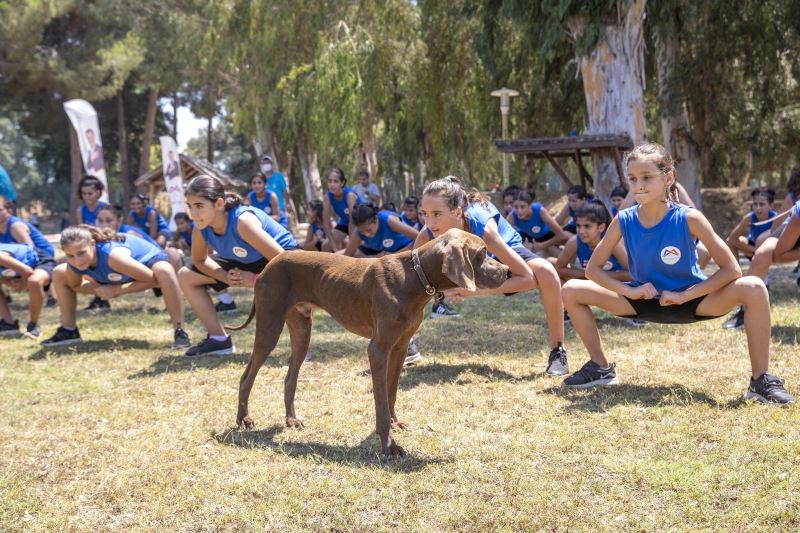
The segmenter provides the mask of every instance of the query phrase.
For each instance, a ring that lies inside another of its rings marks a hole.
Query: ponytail
[[[186,195],[192,195],[208,199],[212,202],[216,202],[220,198],[224,198],[225,210],[228,211],[237,207],[242,204],[242,199],[236,192],[230,191],[225,191],[223,183],[217,178],[209,175],[201,174],[192,179],[189,183],[186,190]]]

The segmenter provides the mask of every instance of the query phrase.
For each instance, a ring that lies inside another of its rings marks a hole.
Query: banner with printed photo
[[[160,136],[160,142],[163,173],[165,182],[165,189],[169,196],[171,207],[171,213],[169,223],[170,230],[175,232],[176,226],[174,219],[175,213],[185,212],[185,201],[182,174],[177,145],[174,139],[168,136]]]
[[[100,132],[97,114],[91,104],[81,99],[74,99],[64,103],[64,109],[77,135],[81,155],[85,172],[88,175],[97,177],[105,185],[101,200],[108,202],[108,186],[102,148]]]

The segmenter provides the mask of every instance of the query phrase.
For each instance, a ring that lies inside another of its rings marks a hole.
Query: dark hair
[[[344,171],[337,167],[332,167],[325,176],[329,176],[332,172],[338,174],[339,178],[339,180],[343,182],[346,186],[347,180],[346,176],[344,172]]]
[[[78,193],[84,187],[91,187],[101,192],[106,188],[100,179],[94,176],[84,176],[80,181],[78,185]]]
[[[360,204],[355,206],[350,214],[353,224],[357,226],[376,220],[379,209],[370,204]]]
[[[584,218],[598,225],[603,224],[607,228],[611,221],[611,217],[610,214],[603,203],[599,201],[593,201],[577,209],[575,215],[575,219]]]
[[[663,175],[673,172],[673,182],[669,186],[666,192],[667,199],[677,203],[678,199],[677,183],[678,181],[677,171],[672,156],[665,147],[657,143],[644,143],[635,147],[625,158],[625,164],[626,170],[629,163],[636,160],[648,160],[652,161]]]
[[[267,180],[263,174],[259,172],[260,173],[255,173],[250,177],[249,181],[252,186],[252,184],[253,180],[257,178],[261,179],[266,185],[267,181]]]
[[[406,197],[404,201],[404,206],[414,207],[418,207],[419,205],[419,199],[415,196],[411,195],[411,196]]]
[[[131,199],[136,198],[140,200],[143,204],[148,205],[149,203],[149,197],[142,193],[134,193],[131,197]]]
[[[502,199],[505,199],[506,196],[512,196],[516,197],[516,194],[523,189],[519,185],[511,184],[505,188],[502,192]]]
[[[758,196],[763,196],[767,198],[768,203],[773,204],[775,197],[775,191],[770,188],[756,188],[751,192],[751,196],[754,200]]]
[[[519,190],[514,198],[515,202],[517,200],[530,204],[534,201],[535,196],[529,192],[524,190]]]
[[[124,242],[125,236],[118,233],[110,229],[97,227],[85,224],[75,226],[71,226],[61,231],[60,242],[62,249],[66,246],[75,243],[88,243],[92,240],[98,243],[113,241]]]
[[[103,205],[98,211],[98,215],[100,211],[107,211],[111,213],[118,219],[122,219],[124,216],[124,210],[120,205],[115,203],[116,204],[109,204]]]
[[[190,222],[192,220],[191,219],[187,213],[183,212],[177,212],[173,217],[173,219],[176,223],[180,221]]]
[[[313,200],[308,203],[309,210],[315,214],[317,221],[322,221],[323,215],[323,202],[320,200]]]
[[[569,195],[571,194],[576,196],[580,199],[584,199],[588,198],[588,194],[586,188],[582,185],[574,185],[568,188],[567,194]]]
[[[202,197],[214,202],[223,197],[225,204],[225,210],[228,211],[241,205],[242,199],[237,193],[230,191],[225,191],[223,183],[218,178],[204,174],[200,174],[192,179],[189,183],[186,190],[186,196],[190,195]]]
[[[365,176],[368,178],[371,176],[367,170],[361,170],[358,175],[359,177],[364,176]]]
[[[787,193],[791,194],[792,197],[795,201],[800,200],[800,167],[796,167],[793,171],[787,183]]]
[[[628,190],[625,186],[616,186],[611,192],[610,197],[620,197],[624,198],[627,197],[629,191]]]

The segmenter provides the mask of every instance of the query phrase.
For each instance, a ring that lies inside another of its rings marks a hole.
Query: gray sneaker
[[[0,318],[0,336],[9,337],[15,337],[20,335],[19,322],[16,320],[12,323],[7,322]]]
[[[403,366],[411,366],[421,361],[423,358],[419,352],[416,344],[415,339],[412,338],[409,342],[407,350],[407,354]]]
[[[552,349],[548,359],[548,365],[545,374],[552,376],[561,376],[565,375],[569,372],[566,349],[559,342],[556,347]]]
[[[181,327],[177,327],[174,332],[174,341],[172,347],[173,349],[186,348],[192,345],[191,344],[188,334]]]
[[[38,339],[41,334],[41,329],[39,325],[35,323],[29,322],[26,327],[26,332],[23,334],[26,336],[33,339]]]

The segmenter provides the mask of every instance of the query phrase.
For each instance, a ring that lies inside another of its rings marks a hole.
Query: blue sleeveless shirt
[[[423,225],[419,217],[416,222],[408,218],[405,212],[400,214],[400,218],[402,222],[418,230],[418,231],[422,229]]]
[[[155,211],[157,220],[157,233],[164,233],[169,234],[169,226],[164,218],[159,211],[148,205],[145,209],[145,214],[142,216],[137,215],[135,211],[131,210],[130,213],[132,219],[137,226],[142,229],[148,234],[150,233],[149,222],[149,216],[151,212]]]
[[[592,255],[593,251],[584,241],[583,242],[577,234],[575,237],[577,245],[577,256],[580,262],[581,267],[585,269]],[[602,268],[606,271],[622,271],[624,269],[618,260],[614,255],[611,255],[609,259]]]
[[[23,220],[15,216],[8,217],[6,232],[2,235],[0,235],[0,242],[14,244],[12,243],[20,244],[14,238],[11,232],[12,225],[18,222],[26,224],[29,229],[31,239],[35,248],[41,250],[51,257],[54,257],[54,248],[44,236],[41,231],[30,223]]]
[[[750,227],[748,235],[748,240],[754,242],[757,240],[758,236],[765,232],[770,230],[772,223],[759,224],[755,213],[751,213],[750,220]],[[767,219],[772,218],[778,214],[775,210],[770,210],[767,215]]]
[[[190,246],[191,246],[194,226],[194,222],[192,220],[190,223],[190,230],[185,232],[178,232],[179,236],[184,239],[186,243]]]
[[[118,231],[120,233],[126,234],[130,234],[145,240],[152,244],[161,247],[147,232],[142,229],[138,227],[131,226],[127,224],[121,224]]]
[[[638,216],[639,204],[621,211],[618,215],[621,231],[628,257],[629,270],[634,281],[629,283],[633,286],[638,286],[648,282],[652,283],[658,292],[669,291],[682,291],[707,279],[697,264],[696,244],[690,233],[686,215],[689,209],[686,205],[671,204],[664,218],[651,228],[645,228],[640,224]]]
[[[373,237],[367,237],[359,231],[357,232],[362,241],[362,245],[369,249],[377,251],[395,252],[410,245],[413,241],[406,236],[398,232],[393,231],[389,226],[389,218],[394,217],[399,218],[399,214],[386,210],[381,210],[377,215],[377,231]]]
[[[524,235],[535,238],[540,238],[552,231],[542,220],[541,215],[542,204],[536,202],[531,204],[532,213],[530,218],[526,220],[521,219],[515,210],[512,210],[512,215],[514,222],[514,229],[518,232]]]
[[[272,215],[271,198],[274,193],[266,189],[266,195],[264,201],[260,202],[257,199],[255,192],[251,191],[247,196],[251,206],[261,209],[269,215]],[[279,222],[283,227],[288,229],[288,218],[283,210],[279,210]]]
[[[495,220],[500,236],[509,247],[522,246],[522,239],[518,232],[510,225],[506,219],[502,217],[497,208],[490,202],[487,207],[478,202],[474,202],[465,211],[469,224],[469,231],[478,237],[483,238],[485,227],[489,220]]]
[[[150,243],[145,240],[130,234],[124,234],[125,242],[109,241],[96,244],[96,262],[95,267],[91,267],[85,270],[80,270],[69,264],[70,269],[79,274],[89,276],[100,284],[125,283],[132,281],[129,276],[115,271],[109,266],[109,255],[113,249],[120,247],[128,248],[131,252],[131,257],[136,261],[147,266],[158,260],[168,261],[166,253],[158,246]]]
[[[16,260],[21,262],[31,268],[35,268],[39,263],[38,255],[35,249],[31,246],[26,244],[6,243],[0,243],[0,252],[5,252],[9,254]],[[0,267],[2,270],[0,274],[4,278],[15,278],[20,277],[15,271],[10,268]]]
[[[89,210],[85,203],[82,204],[80,209],[83,224],[94,225],[96,226],[97,216],[100,209],[108,204],[103,201],[98,201],[94,210],[92,211]]]
[[[342,197],[339,201],[338,201],[330,191],[326,193],[332,209],[339,217],[337,224],[340,225],[349,225],[349,209],[347,203],[348,196],[351,192],[356,195],[356,200],[355,205],[362,203],[359,199],[358,195],[353,190],[348,187],[344,187]]]
[[[228,219],[225,233],[221,235],[214,233],[210,225],[202,229],[201,233],[208,244],[213,247],[217,254],[223,258],[248,264],[261,260],[263,255],[243,239],[238,231],[237,224],[239,216],[246,212],[252,213],[259,219],[262,228],[269,235],[285,250],[296,249],[298,245],[291,233],[260,209],[250,206],[241,205],[228,211]]]

